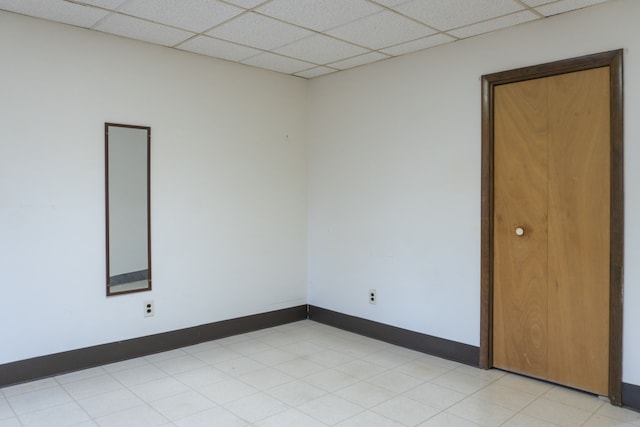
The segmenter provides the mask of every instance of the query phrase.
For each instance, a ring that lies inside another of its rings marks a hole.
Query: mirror
[[[150,216],[150,127],[105,123],[106,219],[106,265],[107,295],[113,295],[151,290]]]

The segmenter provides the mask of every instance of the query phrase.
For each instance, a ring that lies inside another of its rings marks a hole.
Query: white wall
[[[634,261],[640,254],[640,171],[640,122],[634,119],[640,114],[640,31],[635,18],[640,15],[640,1],[612,1],[607,4],[317,79],[311,82],[93,32],[0,12],[0,100],[0,326],[0,363],[135,337],[307,303],[473,345],[479,344],[480,146],[480,76],[487,73],[625,47],[625,177],[626,183],[624,381],[640,385],[640,266]],[[153,292],[105,298],[104,175],[103,125],[105,121],[152,126],[152,210]],[[142,318],[142,301],[155,299],[156,317]],[[368,305],[366,295],[369,288],[378,288],[378,305]]]
[[[0,12],[0,285],[0,363],[157,333],[306,303],[306,130],[307,82],[300,79],[90,31]],[[105,292],[104,121],[151,126],[151,204],[153,291],[107,298]],[[143,300],[155,299],[156,317],[143,319]]]
[[[473,345],[479,345],[480,269],[480,175],[481,169],[480,76],[484,74],[620,48],[625,48],[625,177],[626,185],[624,343],[623,381],[640,384],[640,312],[640,247],[640,183],[640,120],[640,27],[637,23],[640,7],[638,0],[621,0],[447,45],[376,64],[311,80],[310,86],[309,271],[309,302],[313,305]],[[378,289],[378,305],[368,305],[367,293],[370,288]]]

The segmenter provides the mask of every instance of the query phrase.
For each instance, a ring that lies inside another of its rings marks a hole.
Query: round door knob
[[[515,230],[515,234],[518,236],[523,236],[524,234],[524,229],[521,227],[517,227]]]

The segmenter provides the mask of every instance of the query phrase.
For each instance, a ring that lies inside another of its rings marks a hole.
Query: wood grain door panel
[[[550,281],[548,306],[549,322],[553,333],[549,333],[549,377],[560,383],[606,395],[608,390],[609,296],[609,241],[610,181],[609,68],[598,68],[591,70],[557,76],[549,79],[549,273]]]
[[[546,81],[538,79],[496,87],[495,99],[494,186],[494,295],[500,296],[494,300],[494,366],[512,371],[540,377],[547,373],[547,239],[546,217],[547,213],[547,101]],[[524,228],[524,235],[518,237],[514,232],[517,227]]]
[[[608,389],[609,356],[610,188],[610,144],[609,67],[594,69],[502,85],[494,88],[493,279],[493,366],[605,395]],[[524,228],[524,236],[515,235],[516,227]]]

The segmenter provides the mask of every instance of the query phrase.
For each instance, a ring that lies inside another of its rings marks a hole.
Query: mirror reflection
[[[106,198],[107,262],[107,295],[144,291],[151,289],[151,277],[149,204],[149,171],[150,127],[105,123]]]

